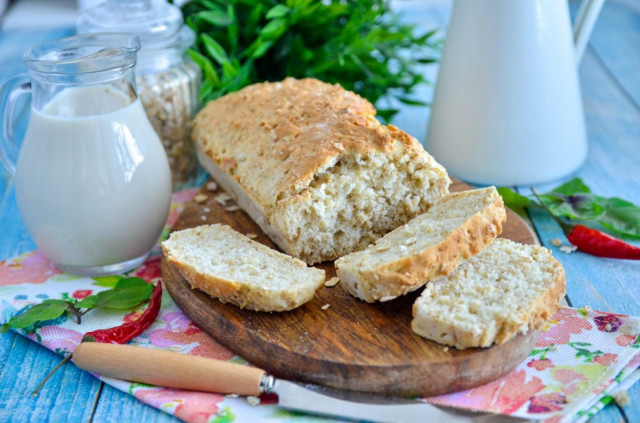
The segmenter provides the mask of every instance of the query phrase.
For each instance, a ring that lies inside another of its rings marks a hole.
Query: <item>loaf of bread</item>
[[[298,80],[289,78],[281,82],[255,84],[211,102],[196,117],[193,128],[193,137],[200,162],[225,190],[235,197],[236,201],[283,251],[310,264],[333,259],[364,248],[381,236],[424,212],[447,193],[450,182],[445,170],[422,147],[416,139],[392,125],[385,126],[376,121],[374,107],[361,97],[338,86],[311,79]]]
[[[479,254],[460,264],[454,272],[430,282],[413,306],[412,328],[414,332],[433,341],[461,349],[472,347],[487,347],[495,343],[502,344],[517,334],[540,328],[560,308],[559,303],[565,292],[565,279],[564,270],[547,249],[538,246],[524,245],[506,239],[497,239]]]
[[[164,256],[185,278],[193,288],[197,288],[222,301],[234,304],[240,307],[258,311],[285,311],[298,307],[313,298],[315,292],[325,281],[325,270],[307,267],[305,263],[269,248],[244,236],[225,225],[213,224],[174,232],[162,245]]]
[[[448,194],[426,212],[381,238],[368,248],[348,255],[337,260],[334,264],[342,285],[353,295],[368,302],[379,301],[387,301],[417,289],[436,277],[448,274],[455,269],[459,261],[478,253],[502,232],[502,223],[507,219],[503,202],[495,187],[479,189]]]

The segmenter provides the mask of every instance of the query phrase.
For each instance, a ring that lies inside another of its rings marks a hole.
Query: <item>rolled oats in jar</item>
[[[171,167],[173,190],[179,189],[193,184],[198,177],[198,167],[193,144],[190,136],[192,119],[197,111],[201,74],[199,67],[188,58],[185,51],[195,42],[195,36],[192,30],[185,25],[180,9],[164,0],[108,0],[95,6],[84,10],[77,23],[78,32],[126,32],[138,35],[142,46],[139,52],[136,68],[136,79],[139,96],[151,123],[163,143]]]

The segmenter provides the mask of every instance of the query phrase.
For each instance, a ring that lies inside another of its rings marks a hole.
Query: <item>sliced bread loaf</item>
[[[502,344],[518,333],[524,333],[538,328],[559,309],[559,303],[565,292],[565,279],[564,270],[547,249],[537,246],[519,244],[510,240],[498,239],[479,254],[460,264],[453,273],[430,282],[413,306],[412,328],[415,333],[439,343],[462,349],[470,347],[488,347],[494,343]]]
[[[243,308],[259,311],[283,311],[295,308],[310,300],[314,295],[316,289],[323,285],[325,278],[324,270],[309,267],[303,262],[276,251],[246,237],[225,225],[213,224],[174,232],[162,245],[164,256],[189,282],[193,288],[197,288],[222,301],[231,303]]]
[[[417,289],[436,277],[448,274],[455,269],[459,261],[478,253],[502,232],[502,223],[507,219],[502,199],[494,187],[449,194],[425,213],[389,233],[364,250],[342,257],[334,263],[342,285],[353,295],[368,302],[389,300]]]

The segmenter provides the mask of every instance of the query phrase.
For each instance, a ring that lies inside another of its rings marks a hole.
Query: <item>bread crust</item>
[[[503,344],[519,333],[525,334],[531,331],[541,329],[547,320],[551,317],[561,308],[560,301],[565,294],[566,284],[565,275],[563,267],[547,250],[548,255],[553,264],[554,278],[549,288],[539,296],[518,316],[507,316],[501,321],[488,326],[479,332],[461,330],[449,320],[441,319],[420,312],[420,305],[417,299],[413,306],[413,319],[411,325],[413,331],[419,335],[445,345],[453,346],[459,349],[463,349],[475,347],[488,347],[494,344]]]
[[[315,286],[307,286],[290,289],[274,290],[268,290],[261,287],[236,282],[208,275],[204,275],[192,266],[186,265],[169,256],[167,258],[170,265],[174,266],[189,283],[193,289],[198,289],[219,300],[223,303],[230,303],[244,309],[267,312],[279,312],[291,310],[300,306],[312,299],[317,289],[324,284],[325,278],[319,279]]]
[[[342,284],[353,295],[368,302],[381,301],[387,301],[415,290],[437,277],[449,274],[455,269],[460,261],[479,253],[501,233],[503,222],[507,220],[502,198],[498,195],[494,202],[472,217],[457,228],[443,241],[422,251],[368,271],[353,272],[349,269],[340,266],[340,259],[336,263],[336,270]]]

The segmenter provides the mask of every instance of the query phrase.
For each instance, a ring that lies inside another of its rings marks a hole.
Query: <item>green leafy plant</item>
[[[545,194],[538,194],[539,200],[544,203],[553,216],[588,222],[597,222],[605,228],[618,235],[634,238],[640,238],[640,208],[632,203],[622,199],[613,197],[609,198],[596,195],[592,193],[590,188],[579,178],[575,178],[557,187]],[[506,187],[502,187],[498,189],[506,205],[516,211],[520,211],[524,208],[539,208],[543,206],[533,199],[519,194]]]
[[[256,82],[281,80],[288,76],[299,78],[312,77],[328,82],[341,84],[345,89],[354,91],[375,104],[388,94],[405,104],[420,105],[426,104],[410,96],[415,85],[426,82],[419,65],[433,62],[439,47],[434,30],[417,36],[416,26],[399,23],[399,17],[391,11],[387,0],[193,0],[185,4],[182,9],[187,23],[197,34],[196,46],[187,53],[202,68],[204,79],[199,100],[204,103]],[[387,121],[396,113],[396,109],[387,107],[379,109],[379,115]]]
[[[27,328],[39,322],[56,319],[68,311],[76,317],[78,324],[82,323],[80,318],[89,311],[96,308],[123,310],[130,309],[149,299],[153,291],[153,285],[149,284],[140,278],[131,277],[129,278],[120,278],[112,289],[107,290],[88,296],[81,300],[48,299],[39,304],[31,306],[21,313],[13,317],[0,327],[0,332],[6,332],[11,328],[18,329]]]

